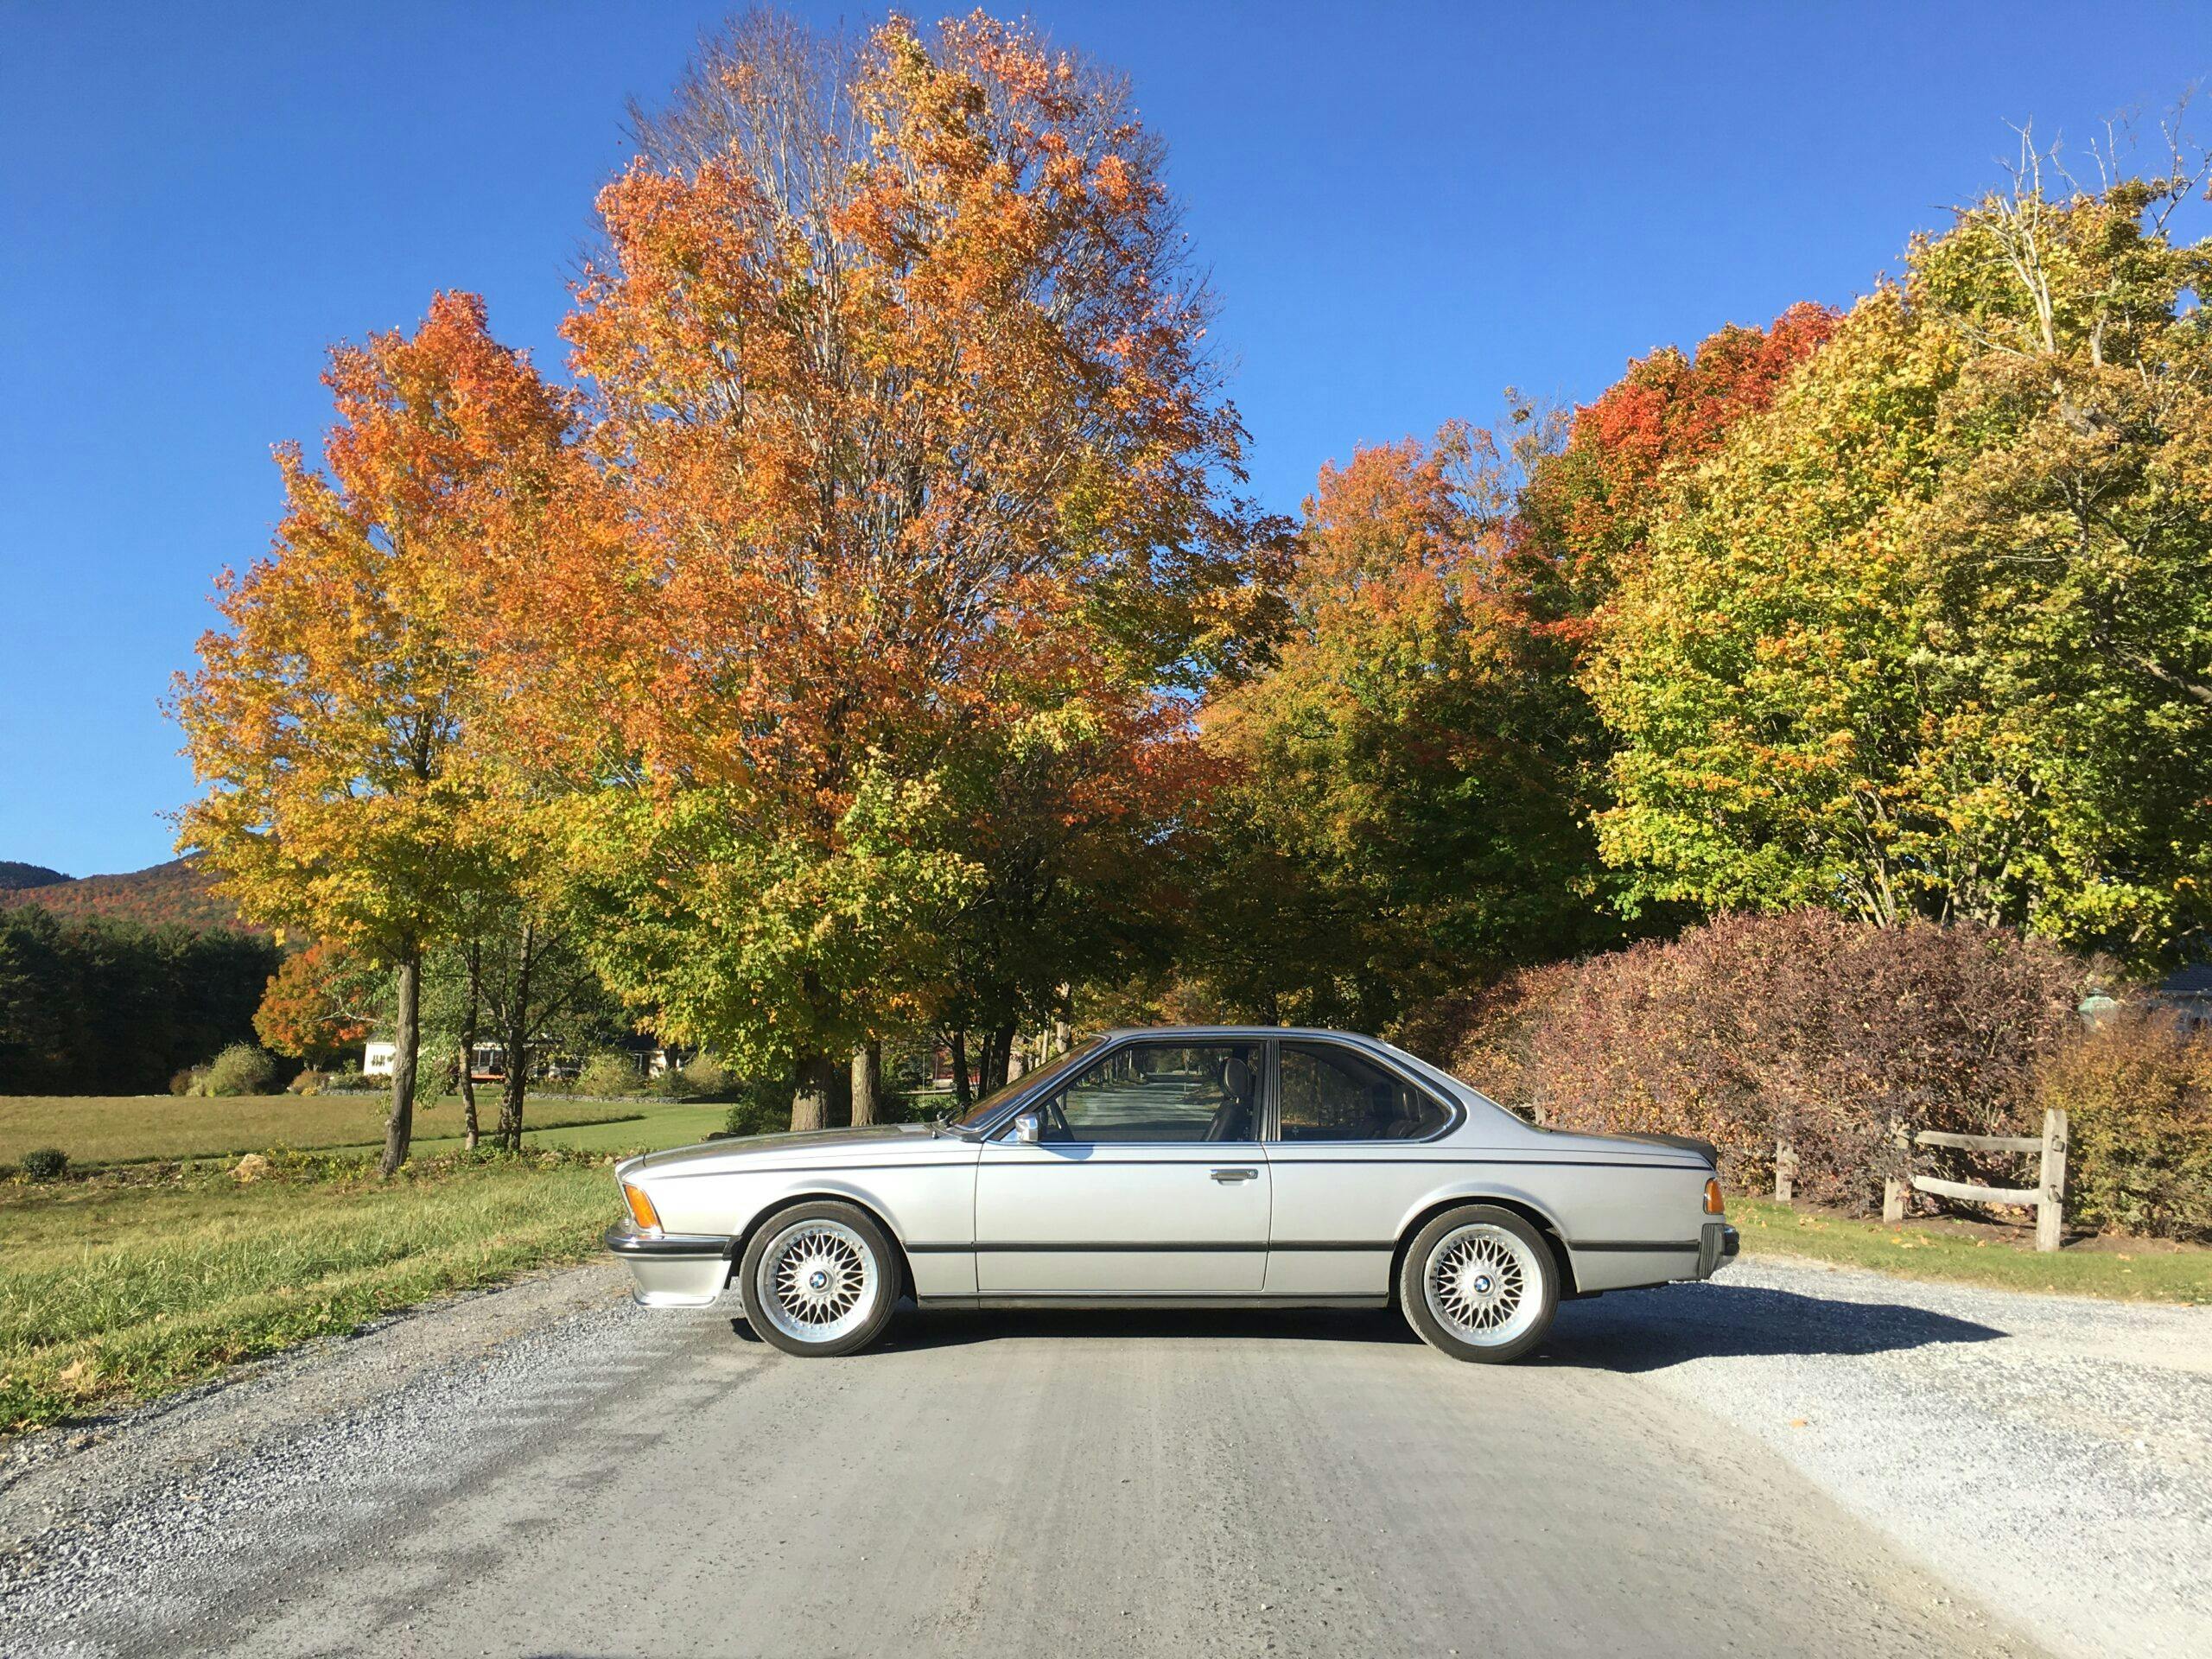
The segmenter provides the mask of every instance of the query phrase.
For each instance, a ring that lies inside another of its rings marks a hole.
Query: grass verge
[[[274,1178],[243,1185],[216,1170],[119,1171],[75,1182],[0,1186],[0,1434],[57,1421],[105,1401],[151,1396],[206,1379],[229,1365],[320,1335],[342,1332],[392,1308],[589,1254],[616,1208],[604,1156],[542,1152],[518,1158],[461,1157],[416,1163],[387,1184],[361,1159],[280,1159]]]
[[[2212,1250],[2152,1241],[2088,1240],[2053,1254],[2037,1254],[2009,1229],[1937,1221],[1890,1224],[1806,1211],[1771,1201],[1731,1197],[1728,1218],[1739,1229],[1746,1254],[1787,1254],[1923,1280],[2126,1300],[2196,1304],[2212,1303]]]

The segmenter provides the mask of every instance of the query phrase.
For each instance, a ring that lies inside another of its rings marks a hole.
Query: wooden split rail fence
[[[1885,1181],[1883,1219],[1902,1221],[1910,1190],[1967,1202],[2031,1207],[2037,1211],[2037,1250],[2056,1251],[2062,1242],[2067,1145],[2067,1114],[2061,1109],[2045,1112],[2043,1133],[2040,1137],[1966,1135],[1929,1130],[1910,1132],[1902,1123],[1894,1126],[1898,1145],[1909,1152],[1914,1147],[1939,1147],[1974,1152],[2033,1154],[2038,1157],[2037,1185],[2033,1187],[1993,1187],[1916,1174]],[[1787,1203],[1793,1195],[1797,1156],[1787,1141],[1777,1144],[1775,1165],[1775,1197]]]

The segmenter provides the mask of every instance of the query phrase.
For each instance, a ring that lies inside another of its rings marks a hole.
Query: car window
[[[1072,1077],[1066,1086],[1044,1102],[1039,1109],[1041,1140],[1065,1142],[1157,1142],[1248,1141],[1256,1138],[1256,1116],[1262,1054],[1257,1043],[1137,1043],[1117,1049]]]
[[[1279,1060],[1281,1138],[1287,1141],[1327,1141],[1421,1139],[1443,1128],[1450,1115],[1441,1104],[1389,1069],[1351,1049],[1332,1045],[1287,1042],[1281,1046]]]

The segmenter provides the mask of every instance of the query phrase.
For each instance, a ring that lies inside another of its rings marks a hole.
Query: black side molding
[[[1700,1240],[1693,1239],[1687,1241],[1579,1241],[1569,1243],[1568,1249],[1578,1253],[1666,1253],[1694,1254],[1700,1249]]]

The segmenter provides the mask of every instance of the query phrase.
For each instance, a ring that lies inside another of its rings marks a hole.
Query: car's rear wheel
[[[889,1320],[899,1292],[901,1279],[898,1250],[873,1218],[855,1205],[827,1200],[800,1205],[774,1216],[755,1233],[740,1267],[741,1296],[748,1322],[760,1338],[791,1354],[833,1357],[855,1352],[876,1340]]]
[[[1423,1226],[1408,1248],[1401,1268],[1399,1290],[1402,1308],[1416,1333],[1430,1344],[1455,1357],[1473,1362],[1503,1363],[1520,1358],[1535,1348],[1547,1332],[1557,1307],[1560,1276],[1553,1253],[1531,1223],[1512,1211],[1491,1205],[1471,1205],[1448,1211]]]

